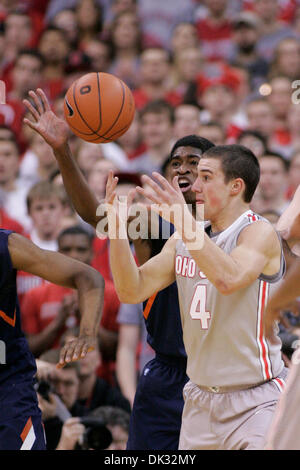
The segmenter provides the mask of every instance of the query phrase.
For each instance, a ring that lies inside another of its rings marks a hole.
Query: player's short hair
[[[33,200],[37,199],[44,200],[50,197],[55,196],[58,198],[62,205],[65,205],[66,201],[65,197],[65,193],[64,188],[58,187],[60,186],[55,185],[48,181],[42,181],[33,185],[28,192],[26,200],[28,213],[29,213]]]
[[[212,147],[206,151],[203,157],[206,158],[215,158],[221,160],[221,165],[224,176],[225,183],[227,183],[231,180],[237,178],[241,178],[245,184],[244,201],[248,203],[251,202],[253,196],[259,181],[260,175],[260,166],[257,158],[251,150],[241,145],[235,144],[229,145],[221,145]]]
[[[194,147],[200,149],[203,153],[205,152],[212,147],[216,146],[215,145],[207,139],[197,135],[194,134],[192,135],[185,136],[176,141],[171,150],[170,155],[171,159],[175,151],[178,147],[184,147],[189,146]]]
[[[176,141],[171,150],[170,154],[165,160],[161,168],[162,174],[165,174],[167,168],[172,158],[175,151],[178,147],[185,147],[189,146],[197,148],[201,150],[202,154],[207,150],[213,146],[215,145],[207,139],[194,134],[192,135],[185,136]]]
[[[73,236],[76,235],[82,235],[86,237],[89,241],[90,245],[91,244],[94,238],[93,234],[91,233],[80,225],[76,225],[68,227],[60,232],[57,239],[58,245],[60,245],[60,242],[63,237],[69,235]]]

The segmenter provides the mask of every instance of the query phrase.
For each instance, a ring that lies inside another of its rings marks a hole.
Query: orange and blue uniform
[[[20,313],[16,284],[16,271],[13,267],[8,248],[8,238],[12,231],[0,229],[0,334],[1,346],[0,369],[0,450],[9,450],[30,449],[41,450],[45,449],[44,433],[41,418],[41,413],[38,407],[37,396],[34,388],[36,369],[36,363],[21,328]]]
[[[127,445],[128,450],[178,450],[181,421],[181,417],[184,403],[183,398],[183,388],[188,380],[186,373],[186,354],[183,342],[181,321],[179,308],[177,286],[175,281],[172,285],[155,294],[144,303],[144,316],[147,332],[147,341],[155,352],[155,357],[145,365],[138,383],[130,421],[129,437]],[[160,219],[161,236],[158,240],[152,239],[151,258],[159,253],[167,240],[163,235],[166,222]],[[170,234],[175,230],[171,225]]]

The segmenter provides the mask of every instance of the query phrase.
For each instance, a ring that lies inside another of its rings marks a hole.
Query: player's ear
[[[230,192],[231,195],[234,196],[238,195],[239,193],[245,189],[245,185],[244,181],[240,178],[237,178],[231,181]]]

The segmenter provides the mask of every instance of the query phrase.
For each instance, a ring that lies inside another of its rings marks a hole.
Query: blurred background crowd
[[[104,197],[106,178],[110,168],[119,175],[119,191],[123,194],[140,183],[140,174],[162,171],[171,147],[177,139],[189,134],[197,134],[217,144],[240,143],[250,148],[260,160],[261,179],[251,207],[275,224],[300,183],[300,0],[1,0],[0,5],[0,79],[6,81],[7,103],[0,106],[0,226],[26,235],[41,248],[56,250],[90,264],[100,271],[106,282],[103,314],[99,331],[99,348],[77,364],[56,372],[49,398],[40,398],[50,448],[74,448],[83,426],[77,422],[59,419],[55,397],[74,418],[96,409],[112,428],[114,448],[125,448],[129,417],[139,371],[154,354],[147,342],[141,306],[120,304],[115,291],[109,266],[109,242],[96,237],[93,230],[78,217],[69,201],[52,150],[39,135],[22,123],[26,113],[22,100],[28,97],[28,91],[40,87],[44,90],[56,114],[63,117],[64,94],[74,80],[91,71],[112,73],[125,81],[132,91],[136,106],[136,115],[131,127],[118,141],[106,144],[85,143],[70,132],[70,148],[90,186],[100,200]],[[77,301],[72,291],[56,286],[23,272],[19,272],[17,282],[24,329],[35,357],[40,360],[41,370],[55,364],[57,350],[69,336],[76,334],[79,316]],[[284,357],[287,365],[299,337],[298,302],[292,311],[286,313],[281,325]],[[292,261],[287,253],[288,266]]]

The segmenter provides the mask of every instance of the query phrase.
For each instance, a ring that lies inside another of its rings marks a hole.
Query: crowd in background
[[[23,102],[29,91],[41,87],[45,92],[55,113],[62,118],[65,93],[74,80],[91,71],[112,73],[122,79],[132,90],[136,106],[135,118],[129,130],[115,142],[104,144],[86,143],[70,133],[71,150],[90,186],[100,200],[104,197],[106,180],[110,169],[119,175],[119,190],[123,195],[140,183],[140,175],[163,170],[169,151],[176,140],[188,134],[197,134],[217,144],[236,143],[249,147],[260,161],[261,177],[251,208],[275,224],[300,183],[300,0],[112,0],[1,0],[0,5],[0,79],[6,83],[6,104],[0,105],[0,226],[27,236],[40,247],[61,252],[94,266],[105,278],[105,300],[99,334],[99,348],[77,364],[61,370],[53,382],[52,397],[59,399],[73,417],[83,416],[87,410],[108,409],[116,448],[124,448],[137,377],[144,364],[154,353],[147,344],[141,305],[121,305],[115,291],[109,266],[109,241],[96,237],[92,228],[83,222],[74,211],[66,194],[58,166],[51,149],[40,136],[23,123],[26,112]],[[80,314],[74,293],[68,289],[56,286],[19,271],[17,281],[24,330],[35,357],[48,365],[55,364],[57,351],[69,335],[75,334]],[[61,421],[57,415],[57,404],[39,397],[51,448],[73,448],[83,427],[76,421]],[[300,335],[297,302],[292,312],[287,312],[281,324],[284,358],[287,365]],[[294,260],[286,254],[288,268]]]

